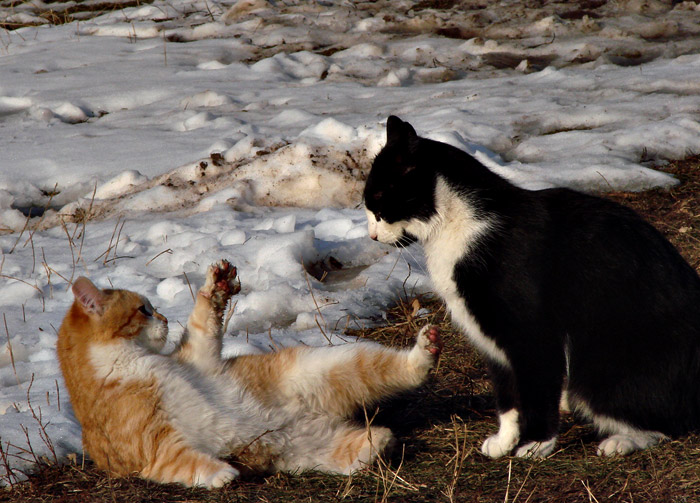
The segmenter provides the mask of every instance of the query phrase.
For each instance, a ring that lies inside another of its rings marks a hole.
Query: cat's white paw
[[[518,443],[520,438],[520,433],[518,420],[520,415],[516,409],[512,409],[499,415],[499,422],[500,424],[498,433],[487,438],[483,443],[481,449],[482,454],[492,458],[499,458],[510,454]]]
[[[650,447],[657,444],[667,437],[659,432],[636,431],[632,433],[615,434],[602,441],[599,445],[597,453],[600,456],[626,455],[636,451]]]
[[[498,433],[487,438],[483,443],[481,449],[481,453],[489,457],[494,459],[509,455],[514,448],[517,442],[517,439],[511,439],[505,438]]]
[[[221,463],[221,467],[218,471],[205,473],[199,473],[195,478],[195,485],[205,487],[209,489],[221,487],[240,476],[240,472],[235,468],[225,463]]]
[[[530,442],[519,447],[516,451],[515,456],[523,458],[544,458],[550,455],[553,451],[556,444],[557,438],[556,436],[546,441],[540,441]]]
[[[443,343],[438,327],[430,325],[426,325],[419,332],[417,336],[415,345],[411,353],[411,357],[418,363],[425,365],[432,366],[435,361],[442,351]]]

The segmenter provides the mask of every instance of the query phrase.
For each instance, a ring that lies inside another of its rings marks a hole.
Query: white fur
[[[425,325],[419,332],[414,346],[408,355],[408,364],[421,371],[418,375],[422,378],[432,367],[436,358],[428,349],[432,344],[426,333],[431,329],[431,325]]]
[[[142,346],[150,349],[155,352],[160,352],[163,348],[167,339],[168,331],[167,320],[163,317],[159,315],[155,315],[150,318],[145,328],[142,330],[137,339],[137,343]],[[141,297],[144,303],[144,307],[151,313],[156,313],[150,302],[145,297]]]
[[[627,434],[617,434],[609,437],[600,443],[596,453],[600,456],[626,455],[638,450],[641,450],[656,445],[668,437],[659,432],[654,432],[637,430],[635,433]]]
[[[206,476],[198,472],[194,477],[194,485],[210,488],[218,488],[223,486],[230,481],[239,477],[241,472],[229,465],[216,472],[215,474]]]
[[[601,456],[624,455],[653,446],[668,438],[661,432],[641,430],[623,422],[602,414],[595,414],[587,403],[576,396],[570,403],[573,407],[576,413],[592,421],[599,433],[612,435],[600,443],[596,454]]]
[[[167,322],[161,316],[158,324],[151,323],[134,339],[91,344],[87,352],[97,380],[96,385],[139,383],[156,388],[156,393],[169,422],[183,437],[186,443],[198,451],[217,457],[229,455],[258,442],[264,445],[276,469],[291,471],[311,469],[348,474],[372,462],[393,439],[391,432],[386,428],[370,427],[355,459],[338,460],[337,443],[348,435],[366,434],[347,422],[346,411],[333,411],[320,399],[331,391],[327,385],[329,373],[353,368],[364,352],[391,354],[406,371],[383,377],[380,383],[388,393],[414,387],[423,382],[435,359],[430,350],[435,342],[428,340],[428,326],[419,333],[416,344],[411,351],[388,348],[372,342],[322,348],[299,348],[294,368],[290,369],[278,391],[279,403],[264,405],[246,390],[247,384],[224,372],[220,358],[221,338],[219,320],[210,312],[207,318],[195,322],[192,317],[203,315],[201,311],[189,318],[187,335],[193,364],[183,364],[179,359],[158,354],[160,342],[167,334]],[[211,487],[218,487],[238,476],[238,471],[230,467],[224,467],[213,475],[203,473],[195,476],[195,483]],[[203,295],[211,294],[216,267],[210,267]],[[356,384],[352,379],[347,379],[346,389]],[[367,391],[362,387],[356,395],[361,396]]]
[[[454,321],[468,337],[473,345],[483,354],[492,360],[506,367],[510,366],[507,356],[502,349],[497,346],[494,340],[484,334],[478,322],[469,310],[464,299],[459,293],[454,277],[455,265],[468,254],[475,243],[489,228],[489,223],[476,219],[473,210],[464,196],[457,193],[442,179],[438,178],[435,190],[435,199],[436,213],[427,221],[415,219],[388,224],[382,220],[378,221],[371,211],[367,211],[368,230],[371,237],[376,237],[380,242],[394,243],[407,232],[417,237],[424,247],[428,271],[438,294],[444,299]]]
[[[368,233],[370,238],[374,240],[378,240],[381,242],[393,242],[397,239],[388,240],[389,235],[383,234],[380,240],[379,235],[378,223],[374,213],[366,209],[366,212],[368,224]],[[383,227],[382,232],[389,232],[386,228],[386,223]]]
[[[352,366],[352,362],[364,348],[371,352],[391,353],[397,358],[405,360],[405,366],[416,370],[402,374],[406,382],[402,382],[403,387],[417,386],[421,384],[434,363],[435,358],[427,349],[430,343],[425,334],[430,327],[426,326],[419,333],[414,347],[410,352],[402,351],[365,341],[355,343],[319,348],[304,347],[299,349],[297,359],[293,368],[289,370],[280,390],[279,396],[282,401],[279,405],[291,411],[296,411],[306,408],[327,413],[321,401],[329,391],[326,378],[331,371]],[[384,383],[387,389],[391,388],[391,378]],[[350,389],[355,384],[349,380],[346,385]]]
[[[90,349],[90,359],[98,377],[108,382],[113,381],[130,382],[155,380],[159,389],[161,399],[171,422],[185,437],[192,447],[215,456],[226,454],[226,447],[234,444],[243,445],[268,430],[280,428],[280,422],[264,414],[264,408],[251,396],[221,379],[208,378],[165,356],[153,354],[129,341],[120,341],[110,344],[93,344]]]
[[[280,405],[291,411],[296,411],[304,407],[308,407],[314,410],[322,411],[324,407],[321,402],[328,391],[325,384],[325,378],[334,368],[343,366],[350,363],[356,352],[356,344],[346,344],[336,346],[317,348],[306,347],[300,348],[293,368],[288,370],[284,382],[280,383],[281,388],[279,395],[281,401]],[[322,351],[322,357],[318,354]]]
[[[572,412],[569,401],[568,396],[568,391],[564,388],[560,397],[560,406],[559,404],[560,411],[565,412]]]
[[[554,449],[557,440],[556,436],[548,440],[540,442],[536,441],[530,442],[518,448],[515,454],[517,457],[526,458],[544,458],[550,455]]]
[[[423,233],[417,235],[424,245],[428,271],[438,293],[445,301],[453,319],[479,351],[489,358],[507,367],[510,366],[507,356],[496,344],[493,339],[484,334],[478,322],[471,313],[463,297],[459,294],[457,284],[454,279],[454,271],[456,264],[468,254],[475,243],[489,228],[489,223],[475,219],[473,210],[465,199],[450,188],[443,180],[439,179],[437,183],[435,197],[437,213],[431,220]]]
[[[344,475],[349,475],[356,471],[364,469],[373,463],[382,452],[389,451],[396,442],[392,433],[388,428],[380,427],[372,427],[367,429],[367,441],[360,450],[356,460],[342,472]]]
[[[520,440],[519,414],[516,409],[512,409],[499,415],[499,419],[500,425],[498,433],[487,438],[482,445],[481,453],[492,458],[499,458],[510,454]]]

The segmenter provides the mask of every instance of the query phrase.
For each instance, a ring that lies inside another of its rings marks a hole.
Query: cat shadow
[[[445,435],[447,430],[452,430],[456,421],[466,426],[468,431],[474,432],[478,431],[485,435],[496,432],[498,421],[493,394],[489,392],[474,394],[460,392],[452,394],[443,393],[439,394],[428,385],[420,390],[383,401],[377,408],[367,412],[373,424],[390,428],[397,438],[397,446],[388,458],[393,466],[399,466],[402,462],[415,460],[423,453],[431,449],[435,435]],[[571,413],[562,412],[559,433],[560,447],[568,451],[574,456],[583,452],[595,452],[597,445],[601,438],[589,422],[574,417]],[[366,421],[363,411],[355,419],[359,421]],[[477,440],[480,447],[481,435],[476,434]]]
[[[492,421],[495,416],[493,398],[490,394],[442,393],[437,392],[429,384],[421,389],[382,401],[379,405],[374,408],[359,411],[353,419],[362,425],[369,422],[373,425],[386,427],[392,430],[397,440],[397,446],[389,457],[394,464],[412,460],[428,449],[426,440],[435,428],[439,430],[448,425],[452,425],[455,419],[466,424],[477,422]]]

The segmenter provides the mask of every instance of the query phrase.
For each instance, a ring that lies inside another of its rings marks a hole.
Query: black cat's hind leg
[[[633,452],[651,447],[669,438],[662,432],[637,428],[623,421],[604,414],[597,413],[592,410],[588,403],[575,393],[570,393],[569,400],[573,410],[578,416],[591,421],[602,436],[609,435],[598,445],[597,454],[601,456],[627,455]]]
[[[618,422],[612,431],[618,432],[613,434],[601,442],[596,453],[600,456],[626,455],[636,451],[645,449],[653,446],[668,438],[667,436],[660,432],[640,430]],[[600,431],[599,421],[594,420],[594,423]]]

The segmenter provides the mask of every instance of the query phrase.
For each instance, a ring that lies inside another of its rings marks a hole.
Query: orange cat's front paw
[[[194,486],[206,487],[208,489],[218,488],[239,477],[240,473],[239,471],[226,463],[220,462],[217,466],[213,467],[202,467],[198,469],[194,476]]]
[[[223,260],[209,266],[206,277],[205,285],[201,288],[199,293],[205,297],[211,299],[212,303],[219,309],[223,309],[230,298],[234,295],[240,292],[241,287],[237,277],[237,269],[229,261],[222,259]]]

